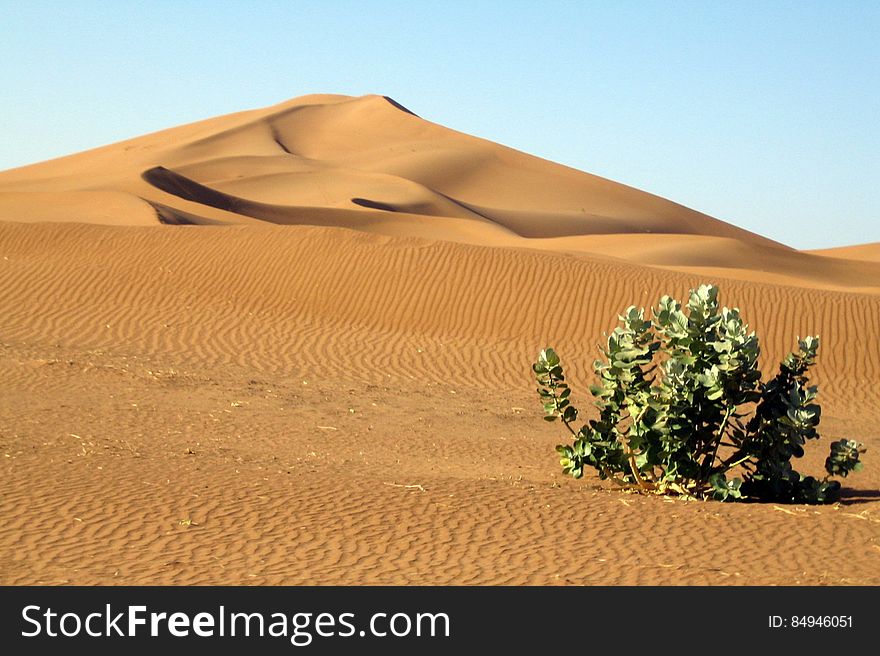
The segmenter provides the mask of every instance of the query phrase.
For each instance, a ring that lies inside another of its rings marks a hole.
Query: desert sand
[[[662,198],[430,123],[387,97],[318,95],[187,125],[0,174],[0,584],[537,584],[880,585],[880,244],[807,252],[785,246]],[[681,296],[700,282],[717,283],[724,305],[737,306],[762,339],[765,378],[800,336],[819,333],[823,341],[815,376],[823,408],[822,435],[797,468],[819,474],[831,439],[854,438],[866,443],[865,469],[845,481],[841,503],[819,507],[704,502],[620,493],[592,476],[577,482],[561,475],[553,446],[566,440],[559,426],[543,423],[530,367],[539,349],[552,344],[567,363],[578,406],[587,411],[595,346],[628,304],[652,305],[662,293]]]

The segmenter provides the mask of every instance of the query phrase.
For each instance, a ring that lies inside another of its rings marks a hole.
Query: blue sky
[[[263,106],[308,93],[387,94],[429,120],[649,191],[799,248],[816,248],[880,240],[880,2],[776,2],[625,2],[335,1],[169,2],[28,2],[0,0],[0,170],[43,160],[215,115]]]

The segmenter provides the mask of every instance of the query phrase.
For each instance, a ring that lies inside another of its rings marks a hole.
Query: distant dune
[[[838,258],[846,260],[861,260],[873,262],[880,262],[880,241],[875,243],[821,250],[810,251],[811,253],[828,257]]]
[[[880,244],[802,252],[650,194],[433,124],[387,98],[319,95],[187,125],[0,174],[0,583],[25,584],[386,584],[880,584],[880,466]],[[761,337],[764,374],[805,334],[821,334],[822,345],[814,379],[821,387],[824,439],[808,454],[803,470],[819,473],[830,438],[854,437],[868,444],[865,470],[846,480],[844,504],[819,508],[697,503],[619,495],[593,478],[577,482],[561,477],[553,447],[566,437],[541,420],[529,366],[540,347],[555,345],[565,358],[579,405],[589,415],[589,366],[618,312],[631,303],[646,305],[706,281],[719,283],[723,304],[737,305]]]
[[[155,133],[68,157],[0,173],[0,221],[73,221],[114,225],[250,223],[344,227],[393,236],[411,236],[492,246],[533,248],[591,254],[676,269],[699,270],[745,279],[774,279],[795,284],[877,289],[880,267],[872,257],[846,264],[793,249],[656,196],[430,123],[383,96],[356,97],[319,95],[302,97],[269,108],[238,113]]]

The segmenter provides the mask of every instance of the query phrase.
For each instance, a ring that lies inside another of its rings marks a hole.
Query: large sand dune
[[[432,124],[384,97],[307,96],[273,107],[208,120],[0,174],[0,490],[0,583],[201,583],[880,584],[880,428],[880,264],[876,245],[802,253],[661,198]],[[865,470],[846,481],[844,504],[819,508],[702,503],[621,495],[593,480],[573,481],[560,476],[552,447],[565,436],[541,420],[529,368],[538,349],[551,343],[567,358],[583,410],[595,345],[623,307],[653,303],[663,293],[681,295],[701,281],[717,282],[727,305],[738,305],[762,338],[765,371],[793,345],[795,336],[819,333],[823,340],[817,372],[826,438],[809,452],[802,469],[820,472],[829,438],[856,437],[869,445]]]

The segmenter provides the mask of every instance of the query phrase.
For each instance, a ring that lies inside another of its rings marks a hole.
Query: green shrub
[[[738,309],[718,308],[716,286],[704,285],[690,292],[687,307],[665,295],[647,320],[644,309],[628,307],[601,352],[604,357],[593,364],[599,383],[590,387],[599,414],[575,431],[577,415],[558,355],[551,347],[542,350],[533,366],[547,421],[561,420],[572,435],[573,443],[556,446],[564,473],[580,478],[589,465],[601,477],[638,490],[729,500],[749,498],[775,502],[822,503],[839,499],[840,483],[830,476],[845,476],[861,468],[859,457],[866,449],[852,439],[833,442],[825,467],[828,474],[820,480],[797,472],[790,461],[803,455],[806,442],[817,438],[821,409],[816,401],[817,387],[808,385],[807,372],[816,360],[819,337],[799,339],[798,351],[785,357],[776,376],[765,383],[758,368],[759,340],[742,320]]]

